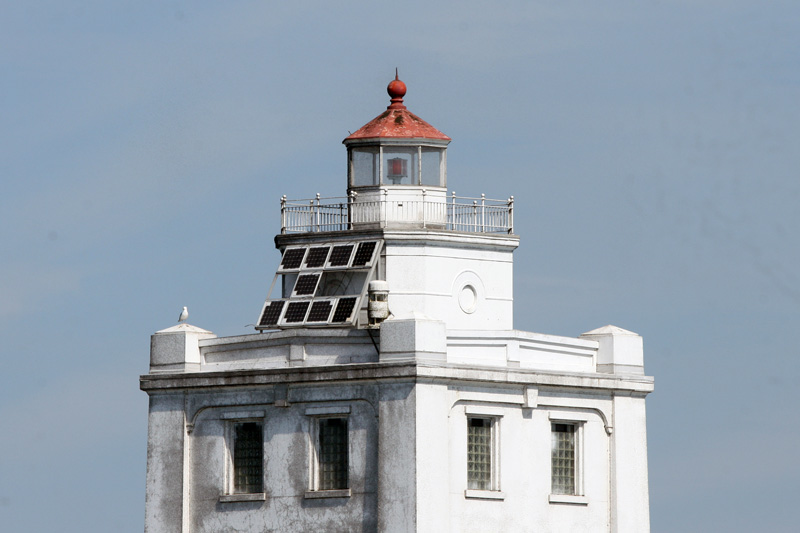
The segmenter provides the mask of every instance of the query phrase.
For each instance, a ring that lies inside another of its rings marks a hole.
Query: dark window
[[[552,458],[551,462],[552,474],[552,485],[551,489],[553,494],[561,494],[572,495],[576,494],[575,471],[575,434],[576,426],[572,424],[552,423],[551,439]]]
[[[492,422],[492,418],[468,418],[467,439],[467,455],[468,489],[479,490],[492,490]]]
[[[234,424],[233,471],[233,492],[237,494],[246,493],[263,493],[263,429],[261,424],[254,422],[242,422]]]
[[[318,467],[318,490],[348,489],[348,420],[344,418],[323,418],[319,420]]]

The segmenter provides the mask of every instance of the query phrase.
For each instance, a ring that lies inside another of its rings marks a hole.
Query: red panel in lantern
[[[397,158],[388,159],[388,177],[392,178],[395,177],[405,177],[408,175],[407,170],[407,160],[399,157],[395,157]]]

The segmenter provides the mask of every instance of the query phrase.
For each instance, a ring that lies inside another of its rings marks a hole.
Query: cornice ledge
[[[180,389],[269,385],[291,383],[310,383],[343,381],[406,380],[413,379],[434,380],[450,380],[589,389],[595,389],[645,394],[654,391],[654,379],[649,376],[626,376],[586,373],[550,372],[521,369],[483,367],[479,368],[445,363],[434,364],[429,362],[405,361],[396,363],[379,362],[342,365],[206,372],[145,374],[140,377],[140,388],[144,391],[164,391]]]

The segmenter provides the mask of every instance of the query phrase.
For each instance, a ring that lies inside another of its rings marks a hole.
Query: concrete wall
[[[147,460],[145,533],[175,533],[183,531],[185,483],[184,474],[185,437],[184,414],[184,395],[180,393],[151,394],[148,418],[148,443]]]
[[[518,242],[516,238],[491,236],[423,235],[387,231],[384,235],[385,279],[389,285],[389,307],[394,316],[406,316],[414,312],[445,322],[450,329],[511,330],[513,326],[513,251]]]
[[[244,390],[222,395],[210,393],[192,395],[195,405],[204,404],[197,413],[192,433],[189,437],[190,451],[189,531],[215,533],[222,531],[328,531],[371,532],[377,531],[378,448],[377,399],[380,393],[377,385],[357,385],[353,386],[302,387],[290,389],[284,408],[282,402],[274,402],[274,391],[262,389]],[[316,418],[312,413],[327,412],[326,409],[348,417],[349,443],[349,495],[344,497],[315,498],[305,497],[310,488],[313,428]],[[226,425],[237,419],[262,419],[264,426],[264,501],[227,501],[223,498],[230,469],[227,459]]]
[[[641,533],[649,530],[649,510],[644,397],[652,390],[652,379],[618,363],[614,349],[607,353],[603,372],[595,371],[599,342],[607,335],[634,335],[613,330],[592,333],[601,339],[572,339],[524,332],[447,330],[441,321],[412,317],[384,322],[378,342],[382,351],[401,356],[380,358],[368,332],[362,330],[288,331],[222,339],[200,338],[180,348],[200,362],[170,374],[158,366],[142,379],[142,388],[150,394],[146,521],[147,533],[242,531],[328,531],[400,533],[446,531],[455,533],[520,531]],[[349,493],[323,498],[309,496],[314,413],[346,413],[349,421]],[[264,494],[249,498],[227,498],[230,423],[236,419],[261,420],[264,428]],[[496,491],[467,491],[466,420],[469,413],[496,419]],[[581,484],[577,497],[551,496],[551,421],[578,423]],[[153,361],[160,361],[162,343],[154,343]],[[628,342],[622,355],[636,355]],[[435,355],[425,351],[424,347],[439,346]],[[414,334],[404,333],[411,322]]]
[[[639,531],[649,531],[649,496],[645,405],[644,394],[619,393],[614,395],[613,404],[614,422],[615,430],[611,457],[612,463],[612,495],[611,520],[613,533],[635,533]]]
[[[382,533],[403,533],[421,530],[414,512],[417,504],[415,483],[418,467],[415,460],[417,451],[415,421],[416,396],[413,382],[383,383],[381,390],[379,410],[378,475],[378,530]]]
[[[525,408],[522,391],[518,389],[478,386],[449,386],[447,397],[451,405],[449,427],[450,438],[448,491],[450,496],[450,522],[445,531],[467,533],[493,531],[608,532],[609,510],[609,454],[610,438],[606,431],[603,419],[596,409],[608,407],[608,399],[601,395],[582,398],[578,401],[567,401],[548,390],[540,390],[538,396],[539,404],[534,408]],[[498,477],[496,491],[467,491],[467,415],[493,417],[496,421],[495,429],[498,442],[496,464]],[[551,420],[572,421],[581,425],[581,437],[578,448],[581,477],[579,497],[551,497]]]

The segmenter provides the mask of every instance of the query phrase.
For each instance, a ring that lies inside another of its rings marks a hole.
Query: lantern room
[[[357,190],[365,188],[391,186],[406,186],[446,188],[446,148],[451,139],[407,109],[403,102],[407,87],[397,76],[386,88],[391,100],[388,109],[344,140],[348,154],[348,190]]]

